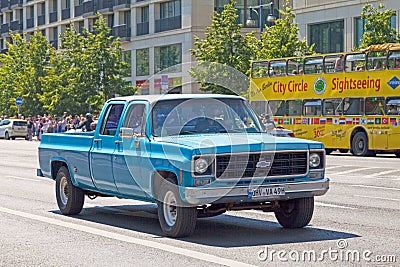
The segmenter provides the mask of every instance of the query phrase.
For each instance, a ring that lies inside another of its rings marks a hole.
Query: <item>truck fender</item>
[[[61,166],[65,166],[68,169],[73,185],[78,187],[78,183],[76,181],[74,177],[74,174],[71,169],[67,162],[64,158],[59,157],[55,157],[50,160],[50,163],[51,177],[54,181],[56,179],[58,171]]]

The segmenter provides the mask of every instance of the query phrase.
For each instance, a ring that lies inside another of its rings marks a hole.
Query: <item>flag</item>
[[[326,118],[321,118],[320,120],[320,124],[326,124]]]
[[[395,127],[399,125],[398,124],[396,118],[390,118],[390,121],[391,125]]]
[[[347,124],[353,124],[353,118],[347,118],[345,119],[346,123]]]
[[[313,124],[320,124],[320,118],[314,118],[313,120]]]
[[[302,124],[307,124],[307,118],[302,118]]]
[[[367,124],[374,124],[375,121],[374,118],[367,118]]]
[[[353,118],[353,124],[360,124],[360,118]]]
[[[333,124],[339,124],[339,118],[334,118]]]
[[[339,118],[339,124],[345,124],[346,123],[346,119],[344,118]]]
[[[295,124],[301,124],[302,122],[301,118],[295,118]]]
[[[375,118],[375,124],[381,124],[381,118]]]
[[[284,120],[285,119],[282,118],[278,119],[278,124],[284,124]]]
[[[326,123],[331,124],[333,123],[333,119],[331,118],[327,118],[326,121]]]
[[[360,120],[360,124],[363,125],[367,124],[367,119],[365,118],[361,118]]]
[[[278,123],[278,119],[276,118],[273,119],[275,123],[276,125]]]
[[[308,118],[308,123],[309,125],[313,124],[313,118]]]
[[[382,124],[388,124],[389,121],[388,118],[384,117],[383,119],[382,117]]]
[[[287,118],[284,119],[284,124],[287,125],[289,124],[289,119]]]

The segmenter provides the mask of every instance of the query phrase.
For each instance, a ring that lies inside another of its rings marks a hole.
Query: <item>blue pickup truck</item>
[[[85,197],[111,196],[157,203],[160,226],[165,235],[173,237],[188,236],[194,231],[197,219],[219,215],[230,210],[245,210],[252,209],[275,213],[278,222],[285,228],[298,228],[306,226],[312,218],[314,207],[314,196],[324,195],[329,187],[329,179],[325,177],[325,151],[322,143],[294,138],[278,137],[267,133],[259,118],[243,97],[207,94],[192,95],[181,94],[119,97],[107,101],[103,109],[94,132],[54,134],[44,134],[39,147],[40,168],[38,174],[55,180],[57,202],[62,214],[69,215],[81,213]]]

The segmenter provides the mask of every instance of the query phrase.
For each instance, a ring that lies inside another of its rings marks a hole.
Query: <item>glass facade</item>
[[[176,0],[172,1],[163,3],[160,4],[160,19],[164,19],[173,17],[180,16],[181,14],[181,0]]]
[[[355,22],[354,23],[355,27],[354,32],[354,45],[355,47],[359,47],[361,44],[362,38],[365,31],[364,30],[364,26],[366,22],[367,21],[363,20],[359,17],[357,18],[355,18]],[[396,29],[396,16],[392,16],[394,17],[391,17],[390,22],[391,27]]]
[[[318,53],[331,53],[344,51],[344,20],[334,21],[330,22],[314,24],[308,26],[309,28],[308,44],[315,44],[315,51]]]
[[[147,48],[145,49],[140,49],[136,50],[136,75],[139,76],[143,76],[148,75],[150,74],[149,65],[149,49]]]
[[[180,63],[182,63],[182,45],[180,44],[174,44],[174,45],[155,47],[155,54],[154,63],[155,73],[159,72],[168,68],[168,72],[177,72],[181,71],[181,67]]]

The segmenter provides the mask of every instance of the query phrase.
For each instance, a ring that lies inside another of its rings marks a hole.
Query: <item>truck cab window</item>
[[[145,106],[144,104],[135,104],[130,106],[127,115],[124,122],[123,127],[132,128],[134,133],[137,134],[142,134],[143,132],[143,125],[144,125],[143,121]]]
[[[111,105],[108,107],[107,114],[104,120],[102,125],[100,134],[103,135],[109,135],[113,136],[116,133],[121,116],[124,106],[123,104],[114,104],[116,105]]]

